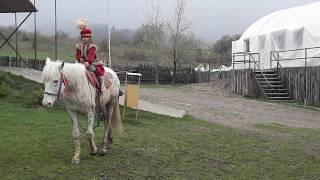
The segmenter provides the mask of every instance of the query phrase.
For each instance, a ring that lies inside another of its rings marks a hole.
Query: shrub
[[[24,106],[31,107],[41,105],[41,103],[43,95],[43,88],[42,84],[37,83],[26,79],[21,76],[16,76],[6,72],[0,71],[0,97],[5,97],[7,96],[11,100],[15,102],[18,102]]]
[[[0,97],[5,97],[9,95],[11,91],[11,89],[6,83],[0,82],[1,83],[0,86]]]
[[[20,100],[22,105],[28,107],[40,106],[42,102],[43,92],[43,91],[39,89],[36,89],[32,91],[18,91],[14,93],[14,97]]]

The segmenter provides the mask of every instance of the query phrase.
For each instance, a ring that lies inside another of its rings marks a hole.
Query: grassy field
[[[106,157],[89,156],[89,146],[84,132],[82,130],[82,153],[80,166],[71,165],[71,159],[74,151],[71,133],[72,129],[70,120],[62,104],[53,109],[46,109],[36,105],[30,106],[26,102],[30,99],[21,99],[13,94],[8,97],[0,98],[0,179],[318,179],[320,175],[320,130],[290,128],[276,124],[256,124],[255,126],[260,132],[247,131],[231,128],[216,124],[204,122],[188,116],[181,119],[177,119],[145,112],[141,112],[139,119],[135,121],[135,111],[129,110],[124,123],[125,132],[121,134],[115,134],[113,146]],[[102,141],[102,128],[98,127],[95,131],[97,144]],[[83,117],[81,122],[83,126],[86,122]]]
[[[65,40],[59,40],[58,47],[58,59],[61,59],[67,61],[72,61],[72,63],[75,59],[75,48],[76,40],[72,39],[69,39]],[[37,55],[37,59],[40,59],[45,60],[47,56],[53,59],[55,56],[54,42],[50,39],[46,37],[41,37],[43,38],[39,38]],[[18,51],[23,58],[26,59],[34,59],[34,49],[32,46],[32,41],[30,40],[28,41],[21,41],[19,42]],[[11,49],[8,45],[5,45],[3,49],[1,49],[0,56],[6,56],[15,57],[16,55],[15,51]]]
[[[143,57],[141,60],[140,54],[143,54],[144,50],[140,48],[127,46],[123,47],[115,46],[112,49],[112,56],[113,64],[125,66],[130,65],[137,65],[141,63],[151,63]],[[58,38],[57,44],[58,50],[58,59],[73,62],[75,61],[75,49],[76,43],[80,43],[80,40],[76,38]],[[54,37],[46,36],[42,34],[38,34],[37,41],[37,59],[44,60],[48,57],[54,60],[55,56],[55,44]],[[34,59],[34,37],[32,33],[24,32],[18,32],[18,51],[24,59]],[[0,56],[6,56],[15,57],[16,55],[15,51],[6,43],[0,52]],[[94,42],[98,47],[98,59],[104,60],[108,58],[107,51],[107,47],[100,47],[100,41]],[[9,31],[0,27],[0,30],[4,31],[5,36],[9,36]],[[15,37],[10,39],[10,43],[15,47]],[[0,44],[4,41],[0,38]]]

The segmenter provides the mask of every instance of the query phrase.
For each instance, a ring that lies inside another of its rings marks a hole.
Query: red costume
[[[87,67],[90,65],[94,65],[96,69],[94,73],[98,76],[103,76],[105,72],[102,62],[97,60],[96,52],[97,48],[92,42],[85,44],[83,42],[76,44],[76,58],[80,63],[84,63],[86,66]],[[89,29],[87,25],[86,20],[82,19],[81,19],[76,22],[81,31],[80,33],[81,37],[81,39],[84,37],[89,37],[91,40],[92,33],[90,29]]]
[[[96,52],[97,48],[96,47],[93,43],[87,44],[78,43],[76,46],[76,58],[79,62],[83,63],[88,62],[90,66],[91,64],[95,65],[96,69],[95,74],[98,76],[103,76],[105,72],[104,67],[103,69],[103,64],[99,63],[97,60]]]

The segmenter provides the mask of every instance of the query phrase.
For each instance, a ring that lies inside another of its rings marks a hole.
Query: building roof
[[[282,10],[272,13],[263,17],[250,26],[244,33],[242,37],[243,38],[255,37],[261,35],[265,35],[276,31],[287,30],[295,30],[299,29],[304,28],[312,34],[316,36],[320,36],[320,10],[319,12],[320,6],[320,2],[316,2],[310,4]]]
[[[28,0],[0,0],[0,13],[7,13],[24,12],[36,12],[37,10],[33,4]]]

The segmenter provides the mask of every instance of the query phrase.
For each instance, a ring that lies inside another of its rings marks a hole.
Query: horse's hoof
[[[98,153],[100,156],[104,156],[108,153],[107,152],[106,148],[103,148],[99,150]]]
[[[97,148],[96,147],[92,150],[91,150],[90,154],[91,156],[95,156],[97,153]]]
[[[93,156],[97,155],[97,152],[90,152],[90,155]]]
[[[97,147],[96,149],[91,151],[90,154],[92,156],[93,156],[97,155],[98,149],[97,151]]]
[[[80,159],[77,159],[73,158],[72,160],[72,164],[77,165],[80,163]]]

